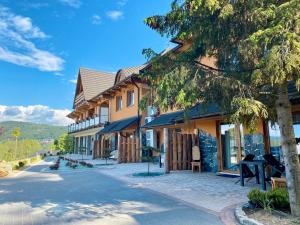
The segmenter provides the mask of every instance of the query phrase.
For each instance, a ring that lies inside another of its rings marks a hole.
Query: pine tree
[[[282,139],[281,142],[286,169],[286,173],[291,209],[293,215],[300,217],[300,166],[296,146],[292,117],[291,104],[288,91],[289,85],[295,85],[298,90],[300,89],[300,0],[294,0],[256,0],[252,1],[198,0],[173,0],[171,11],[164,15],[158,15],[150,17],[145,20],[146,24],[161,34],[178,40],[186,46],[184,51],[175,54],[171,53],[160,56],[149,50],[143,52],[152,58],[151,68],[145,74],[153,90],[156,94],[152,102],[164,109],[169,107],[188,108],[198,102],[216,102],[224,112],[232,112],[230,119],[234,122],[240,122],[253,131],[259,119],[268,119],[278,123]],[[208,57],[216,62],[214,67],[209,66],[200,60],[204,57]]]

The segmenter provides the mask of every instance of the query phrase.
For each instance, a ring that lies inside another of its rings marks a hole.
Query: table
[[[240,182],[241,186],[244,186],[244,178],[242,169],[242,165],[244,164],[248,166],[249,166],[253,165],[255,168],[256,179],[258,184],[260,183],[261,187],[261,189],[266,190],[266,181],[265,172],[265,168],[267,164],[266,164],[265,160],[260,160],[246,161],[242,160],[241,162],[240,160]]]

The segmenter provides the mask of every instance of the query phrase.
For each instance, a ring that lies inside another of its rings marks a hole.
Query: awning
[[[217,104],[207,104],[199,103],[197,104],[185,112],[183,112],[175,118],[175,122],[184,122],[184,120],[191,120],[195,119],[208,118],[213,116],[217,116],[221,114],[220,108],[219,108]]]
[[[176,117],[177,117],[184,112],[182,111],[179,111],[175,112],[163,114],[156,118],[152,121],[144,125],[142,128],[151,128],[161,126],[173,125],[175,122]]]
[[[186,119],[189,120],[204,118],[208,118],[212,116],[216,116],[221,114],[219,108],[216,104],[210,104],[206,105],[199,103],[185,112],[185,111],[182,110],[175,112],[163,114],[156,118],[152,121],[144,125],[143,128],[147,128],[150,129],[155,127],[173,125],[177,123],[184,123]]]
[[[139,117],[137,116],[135,117],[133,117],[122,120],[112,122],[105,126],[98,134],[105,134],[110,133],[119,132],[127,128],[132,125],[137,124],[139,120]]]

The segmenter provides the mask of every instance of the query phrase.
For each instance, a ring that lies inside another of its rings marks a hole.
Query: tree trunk
[[[17,153],[18,143],[18,139],[16,137],[15,144],[15,161],[17,158]]]
[[[288,188],[291,211],[294,216],[300,217],[300,167],[296,144],[295,136],[293,126],[291,105],[289,100],[288,93],[287,83],[280,87],[279,94],[278,98],[276,102],[276,108],[278,119],[278,124],[280,129],[281,139],[281,143],[284,161],[285,162],[287,183]]]

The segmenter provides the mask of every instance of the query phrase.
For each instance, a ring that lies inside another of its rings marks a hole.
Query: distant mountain
[[[67,132],[67,127],[61,126],[55,126],[42,124],[38,124],[26,122],[8,121],[4,121],[6,122],[0,122],[0,128],[4,128],[4,132],[0,136],[0,141],[8,140],[12,139],[12,135],[11,134],[13,129],[16,128],[20,128],[21,132],[21,137],[20,135],[19,139],[34,139],[42,141],[49,139],[55,139],[61,135],[62,134]]]

